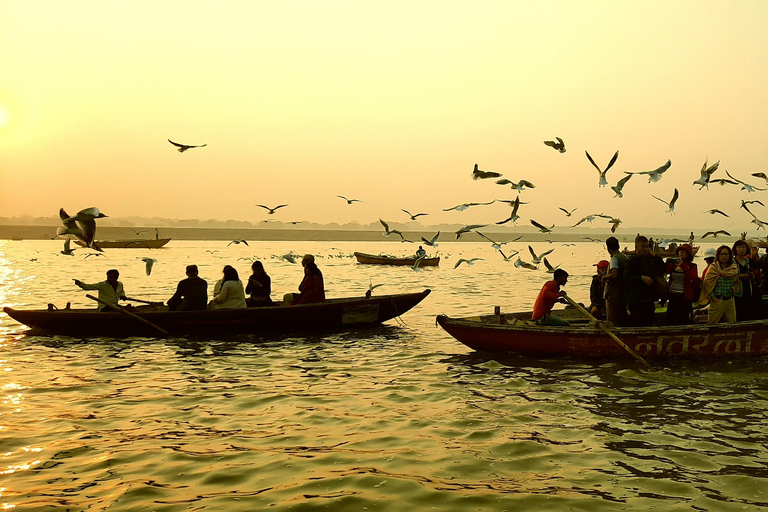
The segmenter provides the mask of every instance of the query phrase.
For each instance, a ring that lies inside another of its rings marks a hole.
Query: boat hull
[[[359,252],[355,252],[354,255],[359,263],[364,264],[392,265],[397,266],[413,266],[417,259],[414,257],[396,258],[383,255],[373,255]],[[429,266],[438,266],[440,260],[439,256],[434,258],[426,258],[422,259],[419,265],[420,267]]]
[[[500,353],[511,353],[539,358],[555,358],[562,357],[585,358],[625,359],[633,357],[600,329],[589,324],[569,327],[553,327],[532,325],[512,315],[494,315],[486,317],[452,318],[440,314],[437,318],[438,324],[458,341],[477,351]],[[768,320],[709,326],[705,324],[679,326],[632,328],[613,328],[612,330],[622,341],[645,359],[694,358],[717,357],[726,358],[768,355]]]
[[[151,249],[163,247],[165,245],[172,239],[170,238],[164,238],[160,239],[122,240],[101,240],[93,242],[102,249],[107,248],[147,248]],[[86,246],[81,240],[75,240],[76,244],[82,247]]]
[[[376,296],[369,298],[330,299],[320,303],[293,305],[280,305],[242,309],[193,311],[187,312],[178,311],[170,312],[163,306],[129,308],[130,312],[174,335],[213,333],[221,335],[237,333],[295,332],[322,331],[375,325],[403,314],[418,304],[430,293],[428,289],[418,293]],[[144,335],[159,336],[159,330],[121,312],[99,312],[94,309],[17,310],[5,307],[3,311],[19,322],[44,333],[78,336],[96,336],[123,337]]]

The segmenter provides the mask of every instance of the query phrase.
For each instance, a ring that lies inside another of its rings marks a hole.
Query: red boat
[[[318,332],[376,325],[405,313],[422,301],[431,291],[427,289],[422,292],[364,297],[330,299],[319,303],[292,305],[277,304],[272,306],[232,309],[193,311],[168,311],[167,306],[143,306],[111,312],[99,312],[95,309],[57,309],[52,305],[42,310],[20,310],[4,307],[3,311],[17,321],[43,333],[77,336],[98,336],[121,337],[144,335],[154,336],[211,333],[222,335],[237,333],[261,334],[265,333]]]
[[[441,314],[436,318],[439,325],[460,342],[477,351],[510,353],[541,358],[549,358],[567,356],[577,358],[631,358],[632,356],[602,330],[582,317],[576,309],[555,310],[551,313],[566,319],[573,324],[568,327],[540,326],[530,321],[531,312],[457,318],[451,318]],[[768,354],[768,320],[754,321],[715,325],[697,324],[674,326],[634,327],[612,328],[612,332],[644,359],[677,358],[758,356]]]

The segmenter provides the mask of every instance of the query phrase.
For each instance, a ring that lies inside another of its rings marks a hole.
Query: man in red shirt
[[[565,302],[561,299],[566,293],[560,290],[560,286],[564,286],[567,282],[568,277],[568,273],[560,268],[554,271],[554,279],[545,283],[542,288],[536,299],[533,310],[532,319],[538,325],[561,326],[570,326],[569,322],[556,316],[551,315],[551,310],[556,302]]]

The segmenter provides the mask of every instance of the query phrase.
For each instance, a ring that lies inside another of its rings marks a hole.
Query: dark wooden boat
[[[145,248],[153,249],[162,247],[168,243],[172,238],[159,238],[157,239],[110,240],[100,240],[93,242],[99,247],[103,249],[108,248]],[[76,244],[82,247],[86,246],[81,240],[73,240]]]
[[[511,353],[540,358],[554,358],[566,356],[576,358],[632,358],[629,354],[604,332],[588,322],[573,308],[551,312],[573,323],[570,327],[539,326],[530,321],[531,312],[458,318],[451,318],[441,314],[437,318],[438,324],[457,340],[474,350],[488,352]],[[768,355],[768,320],[711,325],[695,324],[681,326],[629,327],[611,329],[623,342],[645,359],[714,357],[727,358],[750,356]]]
[[[359,263],[364,264],[392,265],[401,266],[413,266],[417,259],[415,256],[409,257],[393,257],[385,255],[375,255],[358,252],[354,252],[354,255]],[[439,266],[440,257],[435,257],[433,258],[423,258],[419,266]]]
[[[209,333],[224,335],[232,333],[299,332],[309,331],[313,332],[375,325],[406,313],[424,299],[431,291],[427,289],[421,292],[378,296],[330,299],[320,303],[293,305],[278,305],[241,309],[171,312],[164,306],[144,306],[125,309],[174,335]],[[95,309],[57,309],[50,305],[48,310],[20,310],[4,307],[3,311],[17,321],[43,333],[77,336],[98,336],[123,337],[139,335],[158,336],[159,332],[152,327],[122,312],[99,312]]]

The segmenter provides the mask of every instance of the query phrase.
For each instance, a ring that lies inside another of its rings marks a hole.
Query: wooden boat
[[[663,250],[663,249],[654,253],[654,254],[663,258],[676,258],[677,256],[674,250]],[[635,254],[635,251],[626,248],[621,251],[626,255],[630,255]],[[695,257],[699,250],[700,246],[692,246],[692,256]]]
[[[453,318],[443,315],[437,317],[438,324],[460,342],[477,351],[509,353],[540,358],[572,357],[577,358],[629,358],[633,357],[603,331],[583,318],[576,309],[553,310],[552,314],[566,319],[573,324],[569,327],[539,326],[530,321],[531,312],[457,318]],[[678,326],[629,327],[611,329],[623,342],[645,359],[717,357],[723,358],[768,355],[768,320],[713,325],[697,324]]]
[[[95,241],[95,244],[102,249],[109,248],[146,248],[153,249],[162,247],[168,243],[172,238],[159,238],[157,239],[144,239],[122,240],[103,240]],[[76,244],[85,248],[85,244],[79,240],[73,240]]]
[[[378,296],[330,299],[320,303],[293,305],[278,305],[240,309],[189,311],[168,311],[166,306],[144,306],[124,309],[174,335],[209,333],[219,334],[281,332],[323,331],[375,325],[404,314],[423,300],[431,291],[427,289],[421,292]],[[17,321],[32,328],[34,334],[38,332],[76,336],[99,336],[122,337],[140,335],[159,336],[159,331],[143,322],[122,312],[99,312],[95,309],[56,309],[52,304],[45,310],[18,310],[4,306],[3,311]]]
[[[364,264],[392,265],[401,266],[413,266],[417,259],[415,256],[407,257],[395,257],[384,255],[375,255],[358,252],[354,252],[354,255],[359,263]],[[440,257],[435,257],[433,258],[423,258],[419,266],[439,266]]]

